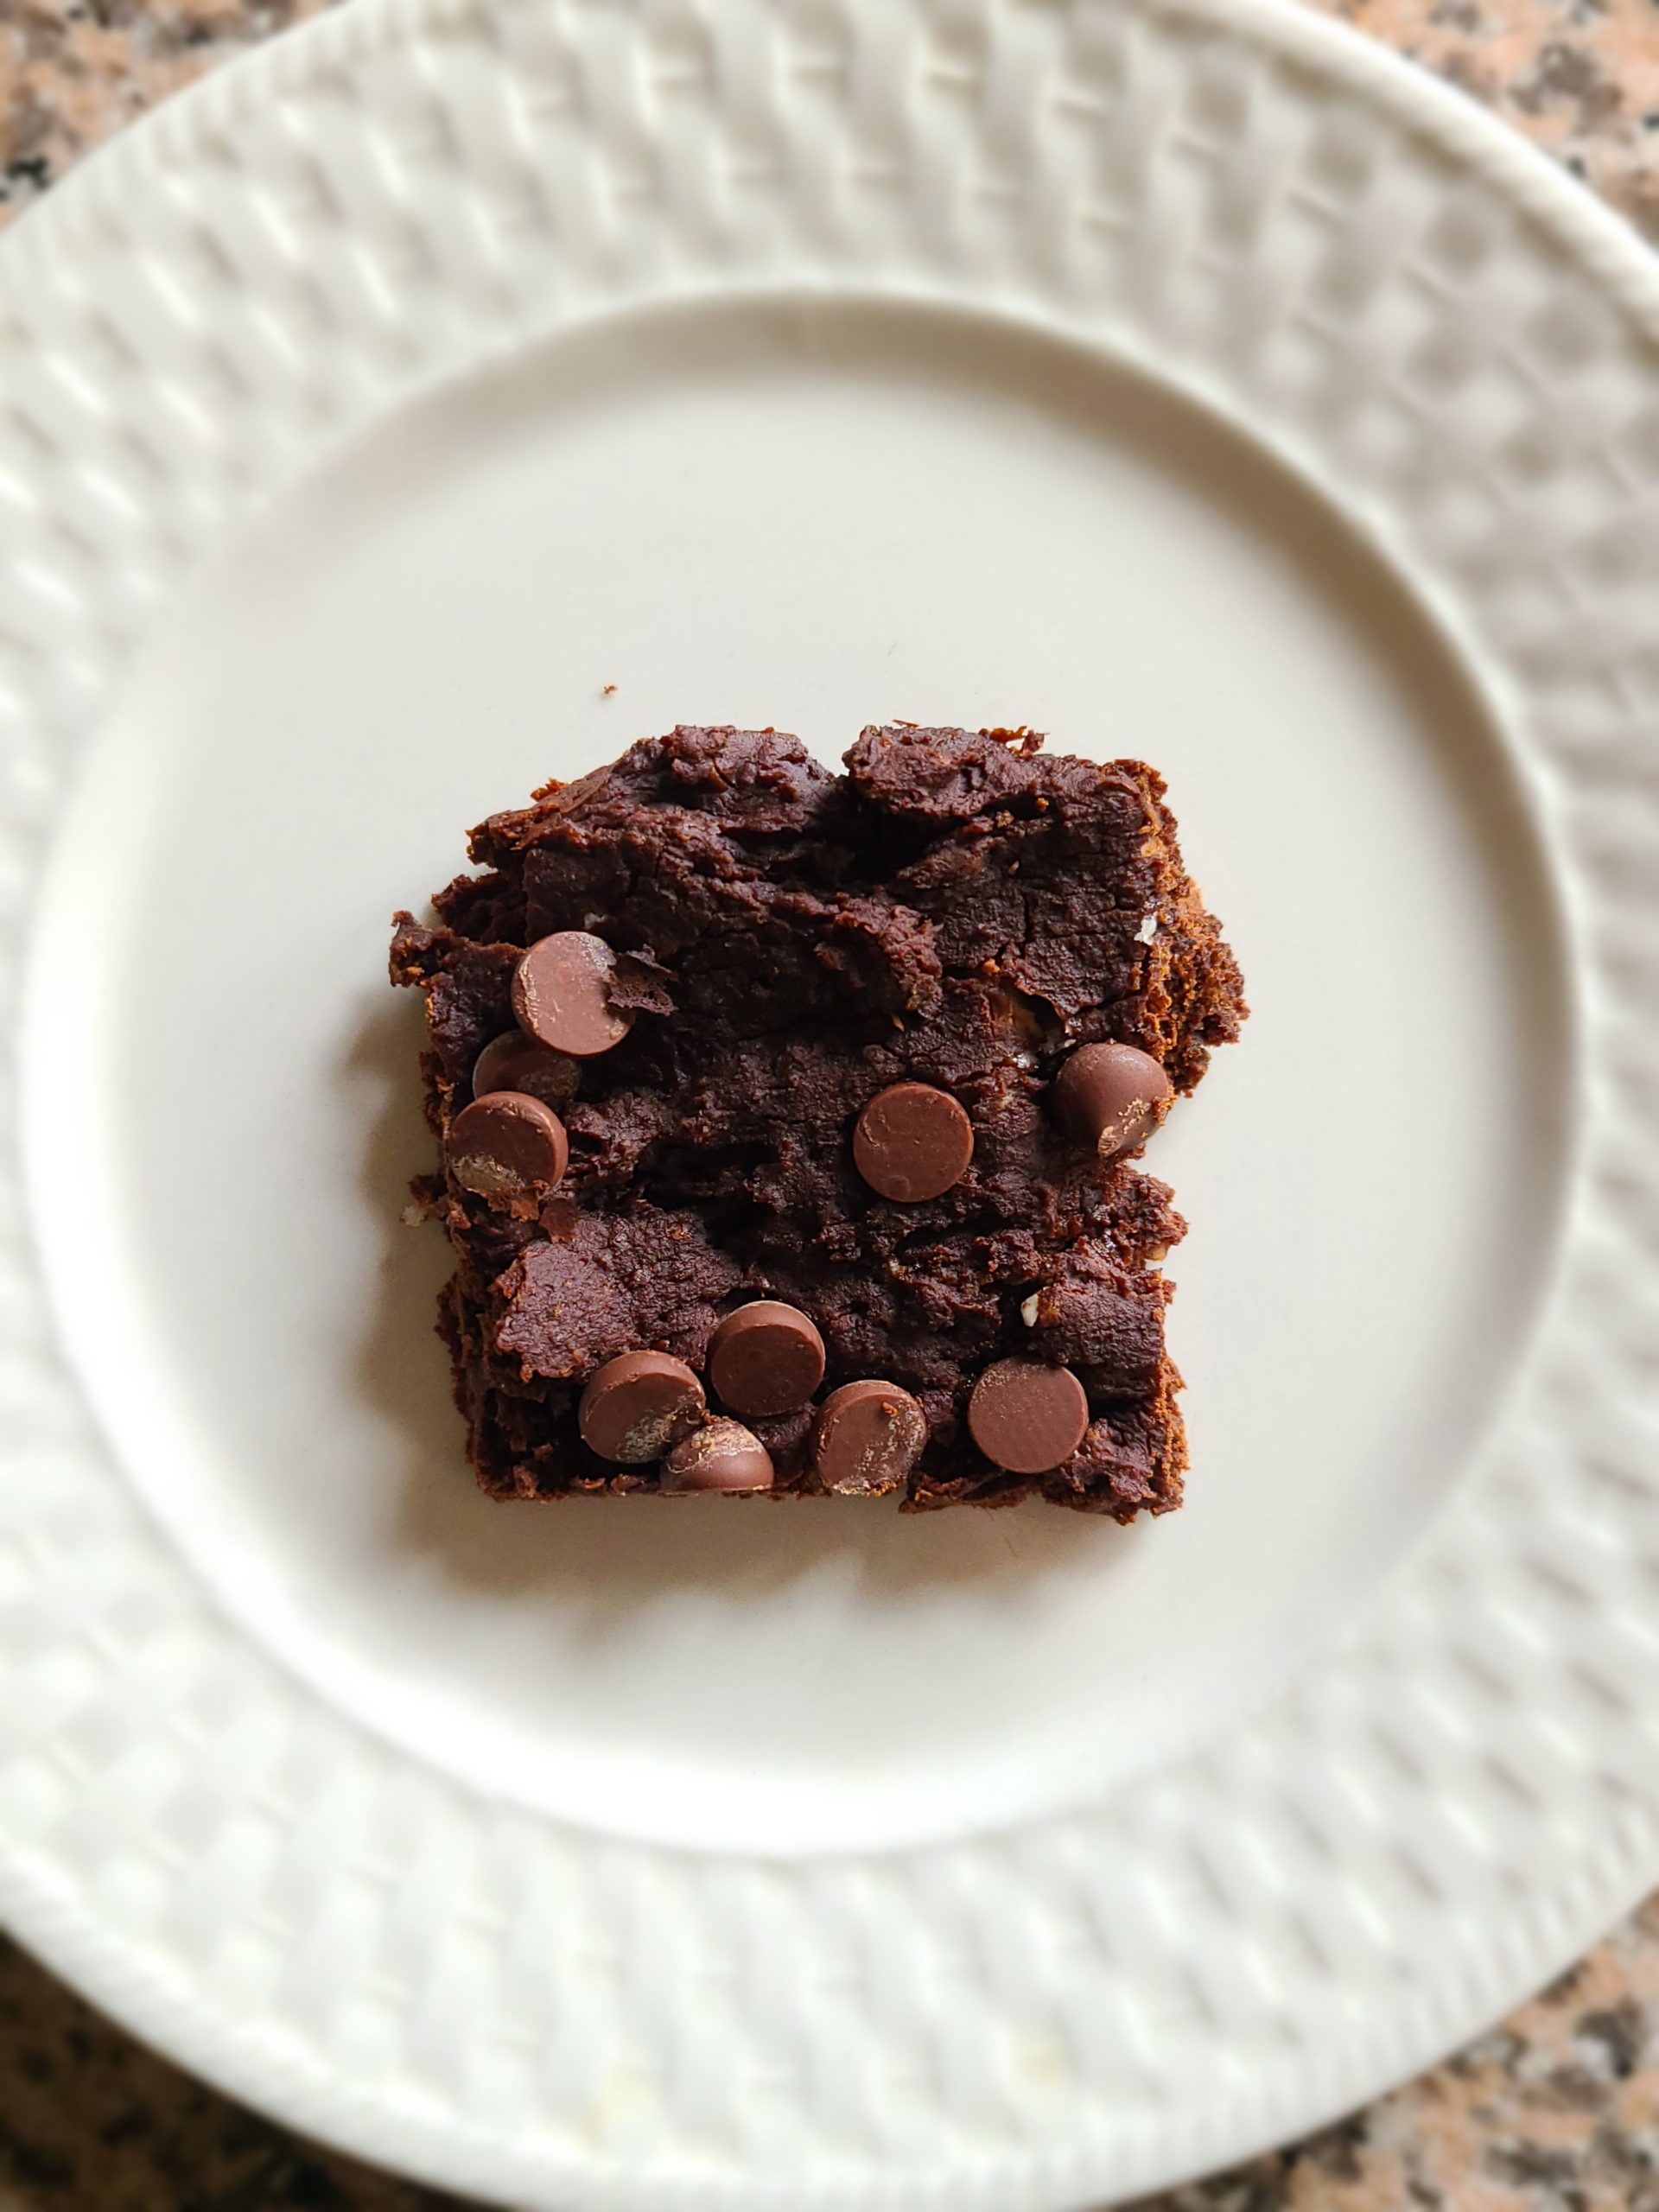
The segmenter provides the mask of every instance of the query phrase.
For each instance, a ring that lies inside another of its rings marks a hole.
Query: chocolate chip
[[[556,1110],[569,1103],[578,1086],[579,1071],[575,1061],[514,1029],[485,1045],[473,1067],[472,1085],[474,1098],[493,1091],[514,1091],[534,1096]]]
[[[445,1142],[445,1159],[453,1178],[462,1188],[494,1204],[533,1197],[560,1181],[568,1163],[569,1149],[565,1128],[556,1115],[538,1099],[516,1092],[488,1093],[465,1108],[452,1122]]]
[[[616,957],[603,939],[586,931],[559,931],[538,940],[520,957],[512,986],[513,1011],[521,1028],[544,1046],[581,1059],[612,1050],[628,1034],[634,1019],[633,1012],[613,1004],[609,988],[616,969]]]
[[[898,1386],[882,1380],[861,1379],[841,1386],[828,1397],[818,1416],[813,1446],[815,1471],[826,1489],[849,1495],[874,1497],[890,1491],[903,1480],[927,1442],[928,1425],[918,1401]]]
[[[785,1303],[767,1300],[743,1306],[721,1323],[709,1341],[707,1366],[710,1381],[719,1398],[736,1413],[754,1416],[781,1415],[805,1404],[821,1382],[825,1368],[825,1349],[818,1330],[805,1314]]]
[[[969,1431],[981,1451],[995,1465],[1013,1473],[1036,1474],[1058,1467],[1077,1450],[1088,1428],[1089,1409],[1084,1386],[1069,1369],[1020,1357],[997,1362],[981,1373],[967,1408]]]
[[[973,1128],[966,1111],[950,1094],[924,1084],[906,1081],[882,1090],[868,1102],[858,1117],[853,1141],[854,1160],[860,1174],[881,1197],[912,1204],[938,1197],[960,1179],[970,1162],[974,1147]]]
[[[716,1419],[695,1430],[673,1447],[662,1465],[661,1489],[669,1493],[702,1491],[746,1491],[769,1489],[774,1481],[774,1469],[768,1453],[750,1431],[732,1420]]]
[[[659,1459],[705,1411],[702,1386],[694,1371],[680,1360],[656,1351],[640,1350],[620,1354],[601,1365],[585,1386],[578,1408],[578,1423],[584,1442],[602,1459],[625,1465],[641,1465]]]
[[[1161,1065],[1149,1055],[1128,1044],[1111,1042],[1087,1045],[1071,1054],[1054,1077],[1053,1094],[1057,1111],[1073,1134],[1096,1147],[1103,1163],[1141,1143],[1163,1117],[1173,1090]]]

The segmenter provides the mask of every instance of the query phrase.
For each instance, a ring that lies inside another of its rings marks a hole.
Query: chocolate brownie
[[[1245,1015],[1239,969],[1182,865],[1160,777],[1144,764],[1045,755],[1035,734],[898,726],[865,729],[837,777],[779,732],[681,727],[472,832],[473,873],[436,894],[432,926],[397,915],[391,974],[426,996],[425,1100],[445,1169],[417,1187],[449,1235],[457,1263],[440,1309],[479,1481],[499,1498],[704,1489],[899,1493],[906,1510],[1042,1498],[1123,1520],[1179,1504],[1186,1456],[1157,1262],[1184,1231],[1167,1189],[1129,1158]]]

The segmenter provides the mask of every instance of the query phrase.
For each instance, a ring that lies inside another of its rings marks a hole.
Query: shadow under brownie
[[[829,1394],[875,1378],[920,1408],[917,1449],[896,1482],[907,1510],[1042,1498],[1122,1519],[1179,1504],[1186,1453],[1162,1321],[1170,1291],[1157,1264],[1184,1229],[1166,1187],[1124,1159],[1164,1105],[1115,1131],[1063,1110],[1054,1079],[1090,1046],[1148,1056],[1160,1093],[1188,1093],[1245,1014],[1238,968],[1182,865],[1160,778],[1143,764],[1045,755],[1034,734],[895,727],[866,729],[836,777],[785,734],[683,727],[474,830],[469,874],[435,896],[436,925],[397,917],[391,977],[425,993],[429,1045],[422,1059],[429,1122],[447,1148],[446,1173],[416,1187],[449,1234],[457,1264],[440,1310],[479,1481],[502,1498],[664,1490],[662,1465],[602,1458],[583,1437],[582,1394],[607,1363],[643,1350],[707,1382],[711,1339],[755,1300],[787,1306],[822,1344],[822,1388],[783,1414],[714,1402],[710,1414],[736,1413],[771,1462],[772,1495],[825,1488],[820,1420]],[[922,1090],[971,1147],[949,1185],[927,1197],[887,1197],[868,1179],[876,1101],[914,1103]],[[467,1175],[457,1129],[485,1050],[488,1092],[537,1091],[527,1141],[560,1149],[531,1183]],[[1078,1440],[1056,1465],[1023,1471],[986,1456],[989,1438],[988,1369],[1015,1385],[1014,1413],[1048,1383],[1076,1393]],[[607,963],[586,1033],[541,1027],[578,1047],[561,1053],[524,1040],[529,947]]]

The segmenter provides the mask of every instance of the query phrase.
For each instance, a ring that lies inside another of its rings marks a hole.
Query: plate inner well
[[[334,1703],[488,1791],[614,1832],[786,1853],[954,1836],[1090,1797],[1221,1736],[1348,1624],[1456,1482],[1522,1348],[1551,1251],[1565,1161],[1570,1025],[1555,904],[1503,745],[1452,653],[1377,558],[1277,464],[1179,399],[1095,356],[997,321],[893,306],[746,302],[600,322],[391,414],[296,490],[180,599],[86,760],[35,940],[29,1046],[31,1192],[67,1340],[130,1476],[230,1610]],[[607,1502],[501,1508],[472,1489],[430,1307],[447,1262],[442,1236],[399,1225],[405,1181],[432,1158],[417,1105],[418,1007],[384,986],[388,918],[460,869],[467,825],[680,720],[779,724],[832,761],[868,720],[1043,727],[1057,749],[1142,755],[1166,774],[1188,860],[1245,967],[1255,1016],[1149,1154],[1193,1226],[1169,1262],[1194,1464],[1181,1514],[1128,1532],[1051,1510],[903,1519],[882,1505]]]

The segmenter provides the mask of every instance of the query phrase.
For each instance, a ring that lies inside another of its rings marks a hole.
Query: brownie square
[[[660,1490],[660,1467],[601,1459],[584,1440],[576,1416],[584,1386],[607,1360],[645,1347],[704,1373],[715,1327],[747,1300],[779,1300],[809,1317],[823,1341],[823,1395],[861,1377],[900,1385],[925,1413],[927,1440],[900,1484],[904,1509],[1009,1504],[1028,1496],[1123,1520],[1179,1505],[1186,1452],[1163,1321],[1171,1291],[1157,1264],[1184,1231],[1167,1187],[1122,1157],[1106,1160],[1055,1110],[1054,1077],[1080,1046],[1115,1039],[1160,1062],[1175,1094],[1189,1093],[1245,1014],[1239,969],[1182,865],[1160,777],[1145,764],[1046,755],[1035,734],[899,726],[866,728],[835,776],[784,733],[682,727],[478,827],[468,843],[477,869],[435,895],[435,925],[396,917],[391,978],[424,993],[429,1039],[422,1061],[428,1118],[441,1141],[469,1101],[480,1052],[515,1028],[513,978],[526,949],[556,932],[587,932],[617,956],[608,989],[621,1040],[554,1069],[569,1164],[555,1186],[506,1201],[465,1186],[451,1169],[417,1187],[449,1235],[456,1262],[439,1317],[479,1482],[503,1499]],[[972,1159],[947,1190],[918,1201],[882,1197],[855,1164],[853,1131],[874,1095],[905,1082],[948,1093],[971,1122]],[[1087,1394],[1086,1433],[1063,1463],[1032,1475],[993,1464],[976,1446],[966,1416],[976,1379],[1007,1358],[1068,1368]],[[813,1407],[745,1421],[775,1467],[774,1494],[818,1491]]]

